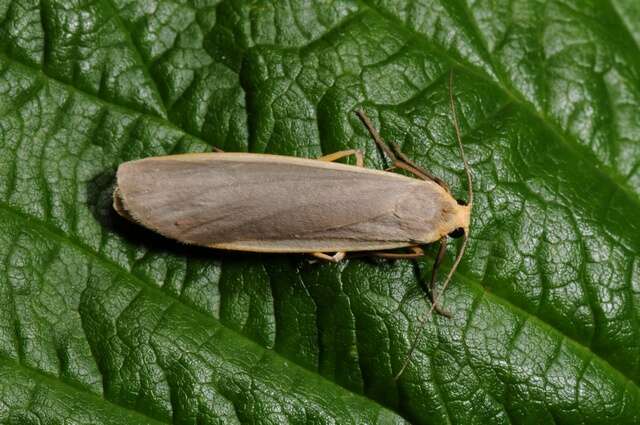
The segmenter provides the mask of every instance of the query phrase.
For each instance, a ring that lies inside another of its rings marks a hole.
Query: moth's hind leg
[[[345,252],[337,252],[332,256],[325,253],[319,252],[315,252],[317,253],[312,253],[313,256],[319,259],[326,261],[334,262],[337,263],[341,261],[345,258],[346,254]]]
[[[437,274],[437,271],[443,259],[446,252],[446,238],[441,241],[440,249],[434,263],[431,278],[427,292],[429,299],[434,305],[434,311],[443,316],[451,318],[453,316],[441,306],[435,296],[435,282]],[[418,246],[409,247],[412,252],[403,253],[393,252],[372,252],[368,254],[370,255],[383,258],[394,259],[412,259],[419,258],[424,256],[424,251]]]
[[[447,184],[445,182],[428,171],[420,167],[414,163],[403,153],[401,151],[398,145],[392,142],[390,147],[381,137],[364,111],[358,110],[356,113],[367,129],[375,142],[384,153],[392,162],[391,167],[387,168],[387,171],[397,168],[403,169],[425,180],[430,180],[436,183],[442,187],[448,192],[450,191]]]
[[[354,149],[345,150],[332,153],[318,158],[318,160],[330,162],[333,162],[339,159],[353,155],[355,156],[356,160],[356,166],[360,167],[364,167],[364,158],[363,154],[360,150]]]
[[[392,259],[404,259],[419,258],[424,256],[424,251],[418,246],[410,247],[411,252],[404,253],[400,252],[393,252],[375,251],[367,254],[377,257]]]

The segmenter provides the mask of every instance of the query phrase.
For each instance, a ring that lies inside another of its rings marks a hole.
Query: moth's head
[[[468,205],[466,201],[458,199],[456,202],[457,204],[454,211],[453,218],[451,222],[451,227],[454,229],[448,232],[448,236],[455,239],[459,238],[468,234],[470,222],[471,205]]]

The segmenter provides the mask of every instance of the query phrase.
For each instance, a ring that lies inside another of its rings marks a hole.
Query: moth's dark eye
[[[458,204],[459,205],[465,206],[468,205],[466,201],[464,200],[458,199],[456,200]]]
[[[458,238],[462,237],[465,233],[464,229],[461,226],[450,233],[448,235],[449,237],[454,238]]]

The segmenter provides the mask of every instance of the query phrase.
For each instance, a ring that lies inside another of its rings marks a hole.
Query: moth
[[[391,162],[391,168],[386,170],[369,169],[363,166],[363,154],[357,150],[340,151],[317,159],[310,159],[266,154],[214,152],[153,157],[122,163],[117,170],[117,183],[113,196],[113,207],[122,216],[167,237],[183,243],[224,250],[279,253],[307,253],[329,261],[339,261],[352,252],[389,258],[415,258],[424,255],[420,246],[440,241],[440,248],[435,260],[431,278],[432,308],[444,314],[437,304],[433,293],[436,271],[445,256],[447,237],[464,239],[443,287],[447,286],[463,255],[468,239],[473,197],[471,174],[463,150],[450,83],[450,96],[457,139],[467,178],[468,202],[456,200],[445,182],[414,163],[393,143],[386,144],[363,111],[356,112],[377,145]],[[348,165],[334,161],[352,155],[356,157],[356,165]],[[400,169],[414,176],[395,173],[392,169]]]
[[[326,260],[341,261],[348,252],[367,252],[371,255],[394,258],[411,258],[423,255],[421,245],[441,241],[443,251],[447,236],[467,239],[472,205],[453,198],[446,184],[409,160],[394,144],[392,149],[382,140],[366,115],[358,110],[359,115],[380,147],[393,160],[393,167],[403,169],[419,177],[413,178],[393,172],[364,168],[362,154],[356,150],[342,151],[317,159],[308,159],[276,155],[244,153],[201,153],[154,157],[122,163],[119,167],[112,205],[120,215],[167,237],[188,244],[226,250],[280,253],[308,253]],[[348,155],[356,155],[356,166],[331,162]],[[411,252],[397,252],[398,248],[409,248]]]

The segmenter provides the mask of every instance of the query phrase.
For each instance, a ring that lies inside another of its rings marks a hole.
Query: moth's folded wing
[[[211,154],[206,159],[180,160],[154,158],[122,164],[118,171],[118,189],[122,208],[136,221],[166,236],[186,243],[230,249],[281,252],[307,252],[329,250],[383,249],[408,245],[413,241],[415,230],[398,220],[404,220],[397,208],[398,202],[412,195],[419,181],[387,173],[373,173],[354,167],[341,167],[314,166],[317,161],[247,161],[225,158],[219,154]]]

